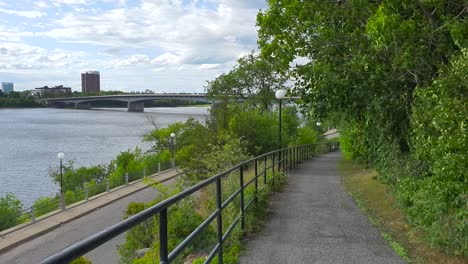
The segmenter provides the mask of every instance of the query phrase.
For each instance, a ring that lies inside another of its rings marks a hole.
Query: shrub
[[[16,225],[20,223],[20,218],[22,210],[22,204],[20,200],[16,198],[16,196],[12,193],[7,193],[5,197],[0,197],[0,231],[7,229]]]
[[[33,204],[33,208],[35,213],[35,217],[43,215],[58,209],[59,207],[59,199],[56,197],[40,197],[42,198],[38,198]]]

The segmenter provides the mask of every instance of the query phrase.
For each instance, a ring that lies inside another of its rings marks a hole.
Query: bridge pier
[[[91,103],[86,103],[86,102],[84,103],[75,103],[75,109],[90,109],[91,107]]]
[[[128,112],[144,112],[144,103],[143,101],[137,102],[130,102],[132,101],[128,102]]]

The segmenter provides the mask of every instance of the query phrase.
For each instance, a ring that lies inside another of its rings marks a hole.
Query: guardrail
[[[16,226],[30,222],[31,223],[36,221],[38,217],[48,214],[57,210],[65,210],[67,206],[68,206],[81,201],[86,201],[90,199],[94,196],[106,192],[111,192],[114,188],[128,184],[132,182],[162,171],[168,169],[172,166],[171,161],[155,164],[154,166],[144,169],[136,173],[130,174],[126,173],[116,180],[112,181],[107,177],[98,182],[95,181],[93,184],[85,183],[83,187],[67,192],[62,196],[59,194],[53,197],[43,197],[43,201],[38,202],[38,200],[30,207],[24,209],[13,215],[0,215],[0,232],[7,230]]]
[[[275,171],[284,172],[296,167],[305,160],[315,156],[320,148],[316,145],[301,145],[274,151],[264,154],[243,162],[227,170],[209,178],[185,190],[116,224],[64,249],[57,253],[43,260],[41,264],[68,263],[85,254],[151,217],[159,216],[159,256],[161,264],[171,263],[175,260],[196,236],[202,232],[216,219],[217,242],[206,259],[204,263],[210,263],[217,254],[219,263],[223,263],[223,244],[239,222],[243,230],[245,226],[245,212],[257,199],[259,180],[263,180],[264,188],[267,182],[275,183]],[[216,210],[209,216],[169,253],[168,245],[168,208],[195,193],[214,184],[216,189]],[[240,195],[240,212],[224,233],[222,211]],[[239,188],[223,201],[222,182],[222,180],[238,171],[239,183]],[[255,193],[249,201],[245,202],[245,190],[250,184],[255,184]],[[244,172],[245,168],[253,165],[254,171],[254,177],[245,183]],[[323,152],[337,149],[337,146],[324,146]],[[273,172],[271,178],[267,178],[267,171]],[[259,163],[263,163],[263,170],[259,171]]]

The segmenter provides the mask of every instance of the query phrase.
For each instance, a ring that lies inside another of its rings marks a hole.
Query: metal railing
[[[268,183],[275,184],[275,172],[284,172],[296,167],[302,162],[322,152],[330,151],[332,149],[325,145],[320,147],[316,145],[301,145],[274,151],[264,154],[243,162],[227,170],[198,183],[165,200],[134,215],[129,217],[121,222],[97,233],[54,254],[43,260],[41,264],[67,263],[87,253],[117,236],[129,230],[133,227],[154,216],[159,216],[159,253],[160,263],[164,264],[173,262],[183,251],[195,237],[206,229],[216,219],[217,242],[203,263],[210,263],[217,254],[219,263],[223,263],[223,245],[239,222],[243,230],[245,226],[245,212],[257,199],[259,188],[259,180],[264,182],[263,188]],[[170,252],[168,246],[168,211],[169,207],[205,188],[214,184],[216,189],[216,210],[210,215]],[[228,228],[224,232],[222,211],[240,195],[240,212]],[[222,184],[222,180],[237,172],[239,179],[239,188],[223,201]],[[251,200],[245,202],[245,190],[250,184],[255,184],[255,191]],[[244,171],[249,166],[254,168],[254,177],[245,183]],[[267,172],[273,172],[271,178],[267,179]],[[258,171],[260,162],[264,170]]]
[[[48,214],[57,210],[65,210],[67,206],[68,206],[81,201],[86,201],[90,199],[94,196],[106,192],[111,192],[114,188],[128,184],[134,181],[139,180],[151,175],[162,171],[171,168],[171,161],[159,163],[135,173],[130,174],[126,173],[117,179],[110,179],[106,177],[100,181],[88,182],[83,184],[83,186],[72,191],[66,191],[63,197],[58,194],[52,197],[42,197],[35,201],[33,205],[29,207],[12,214],[0,215],[0,232],[24,223],[35,222],[38,217]]]

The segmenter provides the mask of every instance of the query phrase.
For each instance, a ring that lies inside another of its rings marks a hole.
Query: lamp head
[[[171,133],[170,136],[172,138],[174,138],[176,136],[175,133]]]
[[[317,126],[321,126],[321,122],[317,122],[316,124]]]
[[[57,157],[59,157],[57,158],[61,160],[64,159],[65,155],[63,152],[59,152],[61,153],[58,153]]]
[[[276,91],[275,95],[277,99],[281,99],[285,98],[286,92],[286,90],[282,89],[280,89]]]

